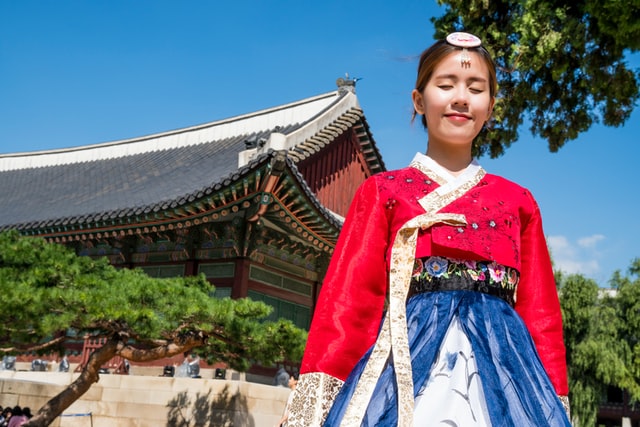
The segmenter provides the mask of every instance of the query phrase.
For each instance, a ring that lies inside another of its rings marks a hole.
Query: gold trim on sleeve
[[[568,396],[564,395],[560,395],[558,396],[563,406],[569,420],[571,423],[570,410],[570,401]]]
[[[289,417],[287,421],[287,427],[321,427],[334,401],[344,382],[339,379],[324,373],[315,372],[300,375],[298,383],[293,393],[294,393],[289,411]]]

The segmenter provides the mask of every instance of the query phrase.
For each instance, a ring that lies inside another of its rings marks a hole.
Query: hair
[[[444,40],[440,40],[435,43],[424,51],[421,54],[418,67],[415,89],[422,93],[427,84],[431,78],[436,67],[451,53],[461,51],[462,47],[453,46]],[[475,52],[483,59],[487,66],[489,73],[489,82],[490,94],[492,98],[496,96],[497,88],[496,66],[489,52],[482,46],[471,48],[466,48],[471,52]],[[427,128],[426,118],[422,115],[421,120],[424,127]],[[414,110],[412,116],[413,121],[418,113]]]

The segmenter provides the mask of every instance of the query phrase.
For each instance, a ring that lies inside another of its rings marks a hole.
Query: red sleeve
[[[518,287],[515,308],[524,321],[532,337],[544,366],[558,395],[568,395],[568,386],[565,348],[563,338],[563,331],[560,305],[551,262],[543,230],[539,207],[528,192],[533,208],[528,220],[523,220],[523,228],[521,238],[521,275]]]
[[[375,179],[369,177],[358,190],[351,204],[325,277],[314,314],[301,367],[301,374],[320,371],[344,381],[357,362],[375,341],[381,321],[388,281],[385,254],[388,243],[388,221]]]

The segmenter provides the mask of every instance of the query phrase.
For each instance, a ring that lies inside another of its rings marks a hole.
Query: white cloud
[[[595,249],[596,244],[601,241],[605,239],[604,235],[600,234],[596,234],[596,235],[585,237],[578,239],[578,245],[584,248],[591,248]]]
[[[600,263],[601,257],[601,253],[598,248],[599,243],[605,240],[605,236],[600,234],[596,234],[579,238],[574,242],[570,241],[566,236],[548,236],[547,240],[551,253],[555,268],[569,274],[581,274],[591,277],[601,271]]]
[[[569,254],[569,253],[573,252],[568,240],[565,236],[547,236],[547,242],[552,250],[554,255],[565,253]]]

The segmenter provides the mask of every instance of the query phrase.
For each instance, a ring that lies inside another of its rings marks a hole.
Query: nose
[[[468,106],[469,101],[467,88],[462,85],[458,85],[455,87],[455,91],[453,95],[452,101],[453,105],[464,106]]]

